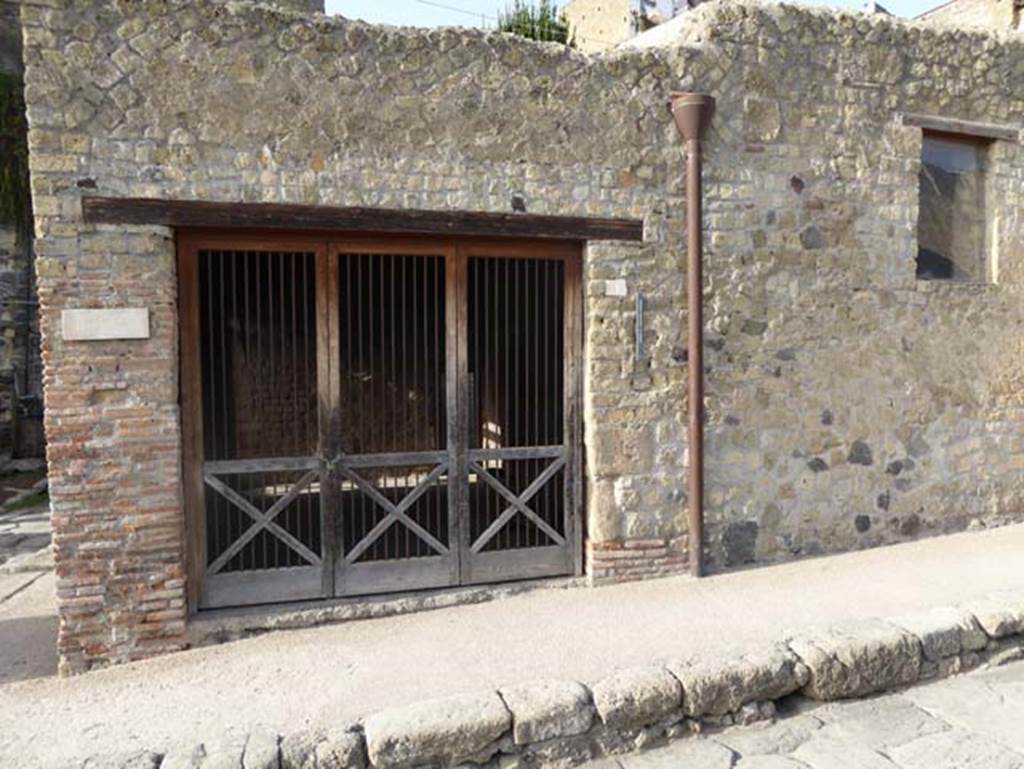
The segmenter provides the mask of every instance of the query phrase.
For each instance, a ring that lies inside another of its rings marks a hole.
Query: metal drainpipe
[[[686,143],[687,166],[686,181],[687,221],[688,395],[688,425],[689,471],[688,485],[690,569],[693,575],[699,578],[703,573],[704,472],[703,424],[704,420],[703,322],[702,271],[702,171],[701,140],[715,104],[711,95],[696,93],[672,93],[671,108],[678,129]]]

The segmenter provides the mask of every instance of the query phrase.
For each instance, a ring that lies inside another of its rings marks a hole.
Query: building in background
[[[1024,1],[1020,0],[951,0],[919,15],[918,20],[954,26],[995,30],[1022,30],[1022,12]]]
[[[701,0],[573,0],[565,6],[565,15],[573,31],[577,45],[584,52],[593,53],[612,48],[651,28],[671,19],[684,10],[697,5]]]
[[[270,4],[277,6],[284,9],[305,13],[323,13],[325,10],[325,0],[271,0]]]

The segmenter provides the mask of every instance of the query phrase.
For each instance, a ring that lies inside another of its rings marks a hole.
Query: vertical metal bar
[[[219,379],[220,403],[219,411],[221,416],[219,447],[219,454],[226,457],[228,453],[227,435],[228,425],[227,404],[228,400],[226,379],[227,373],[227,360],[225,347],[224,270],[225,255],[223,251],[218,251],[217,265],[218,269],[218,339],[220,351],[220,365],[219,376],[213,375]],[[229,540],[224,546],[229,546],[240,534],[232,525]],[[231,514],[229,509],[228,520],[232,521],[239,516]]]
[[[395,304],[396,274],[398,256],[383,256],[388,268],[387,284],[383,287],[382,299],[386,293],[390,293],[390,298],[386,304],[390,309],[390,323],[382,337],[382,342],[385,346],[385,354],[384,361],[387,373],[382,382],[385,388],[384,407],[391,425],[391,434],[390,439],[385,435],[384,451],[392,450],[398,443],[398,434],[397,403],[394,394],[397,387],[396,330],[395,320],[396,312]],[[393,558],[400,558],[401,525],[395,524],[385,534],[385,546],[390,551],[393,543]],[[385,491],[385,496],[389,496],[386,490],[394,487],[394,480],[391,469],[386,469],[383,474]]]
[[[380,302],[379,295],[381,261],[379,256],[371,255],[369,259],[369,269],[370,283],[367,299],[367,311],[371,316],[370,330],[371,336],[368,346],[370,357],[370,380],[373,406],[371,413],[378,414],[381,408],[378,392],[381,376],[381,370],[378,360],[378,344],[377,339],[380,335],[379,316],[375,309]],[[368,445],[370,451],[380,451],[379,431],[383,428],[384,420],[378,419],[376,424],[370,425],[366,432],[371,436]],[[369,519],[366,528],[372,527],[374,514],[373,503],[364,498],[364,502]],[[375,557],[379,552],[379,543],[371,549],[369,557]]]
[[[291,451],[297,455],[302,448],[298,433],[302,426],[298,423],[301,418],[300,403],[300,392],[298,388],[298,365],[297,332],[296,325],[298,300],[296,275],[297,259],[302,255],[292,252],[287,255],[290,269],[290,292],[291,296],[290,307],[291,314],[290,325],[291,336],[290,363],[292,383],[289,410],[291,417]],[[309,546],[309,535],[301,503],[303,495],[289,506],[290,517],[295,523],[298,539]],[[282,301],[285,295],[285,287],[282,285]]]
[[[309,320],[310,306],[309,290],[310,288],[309,275],[310,257],[315,258],[315,254],[305,254],[301,262],[301,278],[303,302],[302,325],[302,373],[302,393],[303,401],[308,403],[308,398],[311,391],[309,378],[310,370],[310,360],[309,356],[310,336]],[[308,411],[303,409],[303,454],[311,454],[316,451],[310,431],[311,427]]]
[[[361,264],[360,257],[356,255],[345,255],[346,290],[344,315],[345,325],[343,340],[347,356],[347,362],[345,376],[346,387],[345,394],[349,403],[349,411],[354,410],[351,405],[356,396],[356,386],[353,374],[357,365],[361,366],[361,358],[364,354],[362,341],[363,329],[361,294]],[[359,503],[343,493],[341,530],[343,539],[339,552],[339,560],[356,541],[353,531],[358,531],[356,521],[356,508]],[[355,450],[355,438],[350,436],[347,446],[343,435],[339,437],[342,448],[350,452]],[[353,271],[357,275],[353,279]],[[353,327],[355,331],[354,337],[352,331]]]
[[[271,538],[265,530],[246,549],[251,551],[254,567],[266,568],[270,565],[281,565],[279,542],[276,537]],[[250,392],[260,392],[263,388],[272,389],[277,385],[275,377],[276,370],[271,364],[271,370],[264,375],[258,368],[250,367],[250,375],[252,379],[250,386]],[[261,444],[266,437],[262,429],[257,428],[253,431]],[[268,342],[273,345],[274,341],[273,323],[271,323],[268,332]],[[257,414],[247,414],[251,429]],[[275,447],[267,446],[264,450],[261,445],[259,453],[272,451]],[[261,495],[259,507],[265,510],[265,501]],[[262,405],[261,401],[256,401],[252,404],[258,409]],[[277,488],[273,485],[277,478],[271,477],[271,488]],[[273,553],[273,561],[268,554],[268,547]],[[265,484],[261,484],[261,488],[266,488]],[[268,256],[272,261],[274,256]],[[268,279],[268,286],[272,281]]]
[[[463,554],[468,554],[469,527],[466,523],[469,498],[468,491],[468,468],[465,457],[468,440],[466,401],[463,385],[468,371],[467,326],[468,301],[466,296],[467,262],[465,253],[458,246],[451,246],[445,252],[445,348],[446,398],[448,406],[448,452],[450,465],[449,480],[449,541],[458,545],[450,549],[453,554],[450,573],[452,582],[469,581],[471,564]]]
[[[424,383],[425,374],[421,356],[426,351],[422,344],[422,337],[426,324],[426,268],[432,257],[424,256],[413,260],[413,305],[412,309],[413,327],[413,381],[417,398],[414,416],[416,425],[414,441],[417,450],[428,450],[426,436],[427,428],[426,394],[427,389]],[[423,516],[424,524],[436,538],[438,534],[433,488],[424,495],[424,511]]]
[[[547,400],[547,407],[545,411],[546,426],[545,431],[545,444],[550,445],[555,444],[553,411],[557,414],[553,401],[557,394],[557,388],[553,385],[556,374],[555,367],[552,363],[552,353],[557,350],[557,345],[551,343],[553,335],[556,331],[554,324],[555,314],[552,302],[558,300],[556,277],[549,265],[547,271],[548,285],[545,300],[545,309],[546,313],[545,326],[546,331],[545,338],[545,385]]]
[[[404,283],[406,255],[395,255],[393,259],[392,278],[393,282],[392,293],[393,358],[396,362],[394,374],[395,385],[393,391],[396,402],[393,413],[396,417],[401,413],[401,419],[395,418],[395,437],[393,450],[400,451],[407,450],[401,439],[408,425],[406,407],[407,401],[405,385],[405,344],[404,313],[406,299]],[[396,556],[400,558],[409,558],[412,545],[410,537],[411,532],[404,524],[400,524],[405,531],[398,530],[396,525],[396,531],[404,535],[404,551],[400,542],[396,550]],[[404,468],[394,468],[394,485],[396,490],[400,495],[403,482],[402,477]],[[414,510],[410,510],[408,514],[413,515]]]
[[[524,430],[521,388],[522,376],[520,361],[521,308],[523,299],[521,295],[523,286],[522,273],[524,262],[523,258],[509,258],[512,274],[512,284],[513,300],[512,305],[513,321],[510,329],[512,340],[511,359],[510,363],[511,371],[510,424],[515,425],[515,446],[524,446]],[[513,546],[517,549],[522,548],[528,523],[523,516],[517,514],[512,518],[516,522]],[[514,463],[514,479],[512,489],[517,495],[522,487],[521,476],[524,463],[518,460]]]
[[[458,514],[459,509],[456,494],[460,481],[451,453],[453,446],[449,415],[449,397],[447,373],[448,358],[455,356],[455,350],[445,345],[447,318],[446,290],[443,282],[446,278],[450,255],[445,255],[434,261],[433,278],[433,298],[432,355],[433,367],[432,374],[434,395],[435,425],[434,448],[446,447],[449,451],[449,465],[445,495],[447,504],[443,513],[447,515],[448,520],[442,540],[455,550],[458,544],[451,526],[452,516]],[[457,557],[453,562],[453,581],[457,581],[459,577]],[[442,323],[446,331],[442,335]]]
[[[554,343],[557,338],[552,301],[557,301],[558,294],[556,276],[552,262],[547,262],[545,266],[544,327],[544,395],[545,401],[544,418],[545,422],[544,433],[544,445],[551,445],[555,443],[553,425],[557,417],[556,400],[559,394],[553,383],[556,373],[553,363],[557,356],[558,345]],[[553,497],[548,489],[545,496],[549,503],[554,502],[554,509],[558,509],[558,496]]]
[[[528,338],[536,340],[530,347],[529,382],[529,408],[534,414],[534,429],[530,432],[529,445],[541,445],[541,418],[542,400],[538,380],[541,370],[541,339],[544,335],[544,331],[541,327],[541,287],[542,271],[546,262],[536,259],[529,264],[534,277],[534,285],[530,294],[530,312],[532,322]],[[542,472],[543,465],[538,459],[530,463],[529,478],[533,478]],[[538,497],[538,515],[548,521],[547,506],[543,504],[544,497]],[[542,532],[535,529],[535,535],[530,544],[536,546],[541,544],[541,540],[544,536]]]
[[[356,356],[356,363],[362,371],[366,366],[366,339],[370,329],[364,329],[364,320],[366,313],[363,297],[366,290],[364,274],[364,257],[360,255],[352,255],[345,257],[354,261],[356,274],[353,285],[356,304],[349,312],[349,317],[354,317],[356,324],[356,342],[358,346],[358,352]],[[351,506],[351,525],[346,528],[352,538],[350,543],[353,547],[358,540],[358,534],[365,530],[365,514],[361,494],[345,492],[346,504]],[[353,394],[362,384],[353,380],[354,368],[349,373],[349,385]],[[354,433],[347,447],[348,451],[355,451],[357,438]],[[359,391],[360,406],[365,406],[365,392]],[[364,436],[358,435],[358,441],[364,448],[366,444]],[[347,332],[346,337],[348,344],[352,344],[352,334]],[[366,318],[368,324],[370,318]],[[358,520],[356,516],[358,510]]]
[[[225,317],[225,252],[218,252],[218,274],[219,312],[218,316],[219,324],[220,362],[221,397],[224,405],[228,403],[227,386],[227,359]],[[229,453],[228,434],[228,421],[227,408],[221,408],[221,451],[226,457]]]
[[[563,472],[565,493],[563,504],[566,539],[569,545],[568,564],[577,575],[583,571],[581,503],[582,465],[579,407],[582,401],[582,382],[581,361],[582,339],[582,258],[571,257],[559,264],[564,286],[564,301],[562,312],[563,343],[566,351],[566,371],[562,397],[564,422],[563,439],[567,447],[568,460]]]
[[[504,419],[504,393],[502,385],[503,356],[501,343],[499,315],[502,311],[498,290],[499,269],[503,263],[496,259],[479,259],[479,266],[486,272],[488,285],[488,311],[492,324],[493,341],[492,382],[494,403],[493,408],[496,429],[500,431],[497,446],[503,448],[508,444],[507,426]],[[493,490],[485,485],[481,487],[487,501],[484,517],[480,523],[482,532],[494,518],[493,506],[497,498]],[[493,539],[496,549],[505,533],[499,530]],[[500,459],[495,465],[495,472],[499,469],[504,470],[506,463]]]
[[[490,368],[493,355],[491,344],[491,319],[487,311],[488,305],[486,299],[489,283],[483,260],[479,258],[470,258],[467,269],[471,269],[474,276],[473,300],[480,319],[478,328],[477,347],[477,383],[480,405],[478,446],[482,448],[491,444],[487,439],[493,417],[491,404],[493,387]],[[470,487],[471,501],[471,519],[467,524],[472,531],[466,541],[473,543],[480,532],[480,517],[486,515],[488,495],[486,485],[479,482],[477,477],[477,482]],[[482,462],[484,469],[488,468],[488,462]]]
[[[203,405],[208,412],[204,417],[204,423],[208,428],[208,454],[210,459],[220,459],[217,449],[218,404],[217,399],[216,374],[214,366],[216,341],[214,311],[213,258],[211,252],[202,252],[201,257],[201,267],[205,285],[205,327],[203,331],[206,352],[204,383],[209,386],[208,403]],[[222,542],[222,534],[223,518],[220,510],[219,495],[212,496],[203,488],[203,496],[208,502],[207,512],[208,524],[211,512],[214,524],[212,528],[213,541],[210,550],[211,560],[220,555],[225,546]],[[208,563],[204,562],[204,572]]]
[[[522,293],[522,273],[524,265],[524,259],[510,260],[514,273],[513,283],[514,289],[514,301],[513,305],[514,321],[511,329],[513,342],[513,359],[512,370],[513,394],[510,420],[516,424],[516,445],[524,445],[523,434],[523,425],[520,420],[524,417],[521,391],[522,375],[520,364],[520,349]],[[528,522],[520,514],[513,517],[517,522],[515,541],[516,549],[522,547]],[[515,484],[514,490],[517,495],[522,488],[521,473],[524,463],[518,460],[515,464]]]
[[[407,423],[411,422],[410,443],[409,451],[423,451],[423,445],[420,440],[421,426],[421,417],[418,409],[420,390],[418,378],[419,372],[417,357],[417,342],[419,326],[422,322],[419,305],[420,286],[418,280],[421,264],[427,257],[410,256],[403,272],[406,277],[403,281],[405,301],[403,305],[403,356],[407,380],[406,389],[403,395],[407,416]],[[424,527],[432,533],[429,492],[416,505],[419,520]],[[411,483],[406,488],[407,494],[423,480],[424,472],[415,472],[415,467],[410,470]]]
[[[242,278],[244,286],[242,307],[243,313],[243,319],[238,325],[243,340],[244,354],[247,365],[251,369],[253,361],[251,346],[250,320],[250,284],[249,280],[250,268],[250,252],[239,252],[242,262]]]
[[[274,301],[275,283],[279,286],[282,281],[283,253],[273,252],[269,255],[270,261],[270,270],[268,282],[268,307],[270,311],[270,320],[268,330],[268,341],[271,352],[271,364],[266,380],[275,389],[280,387],[284,381],[282,371],[284,364],[284,328],[283,305]],[[263,539],[271,539],[274,551],[274,563],[283,565],[290,562],[289,549],[277,538],[265,533]],[[266,503],[271,504],[280,480],[280,474],[271,475],[269,498]],[[280,450],[279,445],[270,450],[275,453]],[[277,317],[275,322],[275,308]],[[283,441],[283,434],[279,437]],[[275,279],[275,266],[277,275]]]
[[[250,387],[261,378],[259,374],[259,367],[264,363],[264,356],[262,346],[263,335],[262,330],[262,263],[263,257],[261,253],[246,251],[246,258],[255,257],[255,273],[256,309],[255,326],[256,340],[255,351],[249,362],[249,368],[252,372]],[[262,479],[262,475],[250,475],[246,484],[246,490],[255,483],[257,483]],[[246,329],[247,333],[252,334],[251,329]],[[234,540],[233,533],[230,541]],[[240,481],[244,477],[238,477]]]
[[[305,410],[303,406],[305,402],[304,373],[302,369],[303,353],[301,346],[305,322],[304,285],[301,281],[301,274],[308,254],[304,251],[291,254],[291,279],[290,294],[293,305],[292,314],[292,340],[293,398],[292,411],[296,423],[293,428],[293,439],[296,455],[308,455],[308,448],[305,438]],[[306,538],[301,540],[315,552],[316,532],[308,507],[311,489],[307,489],[293,504],[296,517]]]

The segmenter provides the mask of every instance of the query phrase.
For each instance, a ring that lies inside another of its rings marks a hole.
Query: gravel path
[[[589,765],[586,769],[705,769],[1024,769],[1024,662],[950,679],[867,700],[837,703],[805,710],[771,723],[729,729],[706,738],[678,741],[664,748]]]
[[[698,583],[682,577],[596,589],[543,590],[485,604],[266,635],[61,680],[51,676],[0,684],[0,766],[56,765],[76,757],[145,748],[162,750],[217,738],[229,727],[245,728],[261,724],[285,734],[310,726],[342,724],[388,706],[548,677],[574,678],[590,684],[617,668],[738,646],[756,646],[786,637],[799,629],[854,619],[895,616],[915,609],[952,604],[1004,588],[1024,588],[1020,557],[1024,549],[1024,526],[1015,526],[709,578]],[[52,654],[52,640],[45,644],[36,634],[40,655]],[[5,668],[7,652],[0,645],[0,671]],[[59,723],[60,740],[52,738]]]

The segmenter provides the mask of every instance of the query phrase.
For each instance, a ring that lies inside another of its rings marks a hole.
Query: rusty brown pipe
[[[714,107],[714,100],[710,95],[697,93],[672,93],[671,108],[678,129],[686,144],[687,165],[686,180],[687,218],[688,400],[688,436],[689,458],[688,495],[690,569],[693,575],[699,578],[703,573],[704,484],[704,452],[703,439],[704,405],[702,261],[703,252],[702,221],[703,195],[701,141]]]

